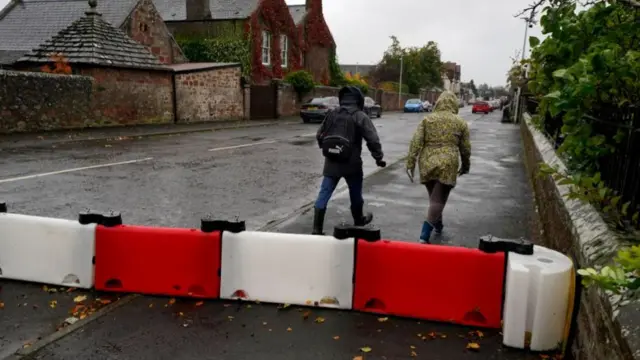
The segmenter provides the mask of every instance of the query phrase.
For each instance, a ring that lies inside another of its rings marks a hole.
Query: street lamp
[[[523,42],[523,46],[521,56],[521,64],[524,59],[525,55],[528,32],[528,29],[533,27],[535,13],[532,11],[529,17],[522,18],[525,22],[525,30]],[[522,92],[522,86],[518,86],[515,104],[515,121],[519,123],[520,113],[520,100]],[[526,72],[522,75],[526,76]]]
[[[399,82],[398,99],[398,109],[400,109],[402,105],[401,104],[402,84],[403,64],[403,55],[401,55],[400,70]]]

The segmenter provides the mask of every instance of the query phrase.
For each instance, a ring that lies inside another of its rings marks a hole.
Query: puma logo
[[[337,144],[334,148],[328,149],[328,152],[334,154],[338,154],[342,153],[343,149],[343,146],[338,146]]]

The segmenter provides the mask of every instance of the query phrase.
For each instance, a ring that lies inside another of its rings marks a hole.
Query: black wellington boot
[[[352,206],[351,211],[354,221],[354,225],[357,226],[363,226],[367,225],[372,222],[373,218],[373,214],[371,213],[363,213],[363,207],[361,206],[359,207],[353,207]]]
[[[313,228],[312,235],[324,235],[323,230],[324,222],[326,211],[326,209],[322,209],[314,208],[314,213]]]

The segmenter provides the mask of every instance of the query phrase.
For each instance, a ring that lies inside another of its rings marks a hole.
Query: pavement
[[[192,300],[155,297],[106,297],[97,293],[75,290],[44,288],[40,286],[0,280],[0,359],[16,352],[37,359],[351,359],[358,355],[370,359],[428,358],[433,359],[534,359],[538,356],[501,348],[499,333],[483,330],[481,339],[475,329],[396,318],[384,318],[360,313],[290,307],[279,310],[276,305],[244,304],[215,301],[200,303]],[[247,220],[248,229],[271,227],[273,231],[309,233],[312,213],[304,211],[315,197],[320,180],[321,157],[313,137],[317,125],[291,124],[273,127],[239,129],[108,142],[70,143],[48,149],[24,148],[19,151],[8,150],[0,160],[0,198],[7,201],[12,212],[74,219],[82,207],[122,210],[125,223],[194,227],[205,212],[220,218],[240,217]],[[471,173],[461,178],[445,210],[445,231],[437,242],[474,247],[479,236],[489,233],[503,237],[532,236],[533,206],[521,159],[519,130],[511,124],[501,124],[499,114],[472,115],[467,107],[460,112],[471,125],[473,153]],[[367,207],[376,213],[374,224],[382,228],[383,237],[415,242],[427,203],[424,187],[409,183],[399,162],[422,115],[414,114],[386,114],[376,122],[390,167],[379,171],[365,153],[365,196]],[[326,229],[349,218],[347,194],[342,190],[330,203]],[[465,349],[469,341],[480,344],[479,353]]]

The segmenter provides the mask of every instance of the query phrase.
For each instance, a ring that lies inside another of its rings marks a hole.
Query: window
[[[263,31],[262,34],[262,64],[265,65],[270,65],[271,42],[271,35],[268,31]]]
[[[281,61],[282,67],[287,67],[288,65],[288,39],[286,35],[281,35],[280,37],[281,57]]]

